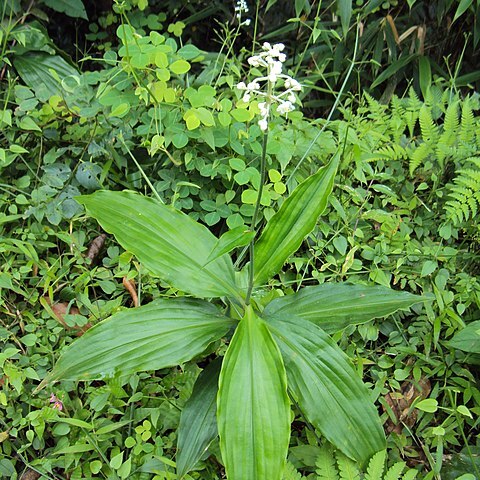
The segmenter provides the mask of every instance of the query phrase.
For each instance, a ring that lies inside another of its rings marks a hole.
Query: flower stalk
[[[258,55],[254,55],[248,58],[249,65],[258,69],[262,68],[266,69],[266,75],[259,76],[247,84],[243,82],[237,83],[237,89],[243,92],[242,101],[247,103],[254,99],[262,100],[258,103],[260,118],[258,125],[263,133],[262,150],[260,164],[260,170],[261,178],[250,229],[253,233],[256,228],[266,175],[266,156],[268,140],[268,125],[274,109],[278,115],[288,116],[288,112],[294,111],[297,100],[296,92],[300,91],[302,87],[298,81],[283,72],[283,64],[286,60],[286,56],[283,52],[285,45],[281,44],[271,45],[266,41],[262,46],[262,50]],[[254,237],[249,245],[249,277],[245,303],[249,305],[254,283]]]

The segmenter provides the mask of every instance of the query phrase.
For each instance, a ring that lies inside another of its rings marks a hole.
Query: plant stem
[[[261,174],[257,197],[254,211],[250,228],[250,231],[254,232],[256,227],[257,219],[265,181],[266,173],[266,153],[268,138],[268,130],[263,134],[262,148],[260,172]],[[248,287],[245,302],[247,306],[249,303],[253,287],[254,275],[254,246],[255,236],[249,244],[249,256],[250,258]]]

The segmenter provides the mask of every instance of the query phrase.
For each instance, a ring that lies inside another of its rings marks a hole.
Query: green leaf
[[[116,117],[121,118],[125,116],[130,110],[130,105],[128,102],[124,102],[114,106],[112,110],[109,115],[109,117]]]
[[[169,65],[170,70],[177,75],[186,73],[190,70],[191,66],[189,62],[185,60],[178,60]]]
[[[386,449],[376,453],[372,458],[369,463],[365,477],[365,480],[375,480],[382,479],[385,465],[386,453]]]
[[[433,413],[437,411],[438,407],[438,403],[436,399],[433,399],[430,398],[422,400],[415,404],[415,408],[428,413]]]
[[[178,478],[180,479],[187,473],[192,470],[205,452],[208,447],[218,434],[216,418],[216,403],[218,388],[218,380],[222,362],[222,358],[217,358],[201,373],[196,381],[191,397],[186,403],[181,415],[178,431],[178,441],[177,460],[176,465]]]
[[[398,72],[411,62],[418,55],[413,54],[411,55],[403,56],[386,68],[376,79],[372,84],[370,88],[375,88]]]
[[[310,322],[291,316],[278,316],[269,318],[268,325],[282,353],[287,373],[288,384],[292,397],[298,405],[309,422],[316,428],[334,445],[346,455],[364,465],[374,453],[385,448],[385,437],[380,419],[371,399],[371,395],[351,365],[348,358],[337,345],[321,328]]]
[[[286,377],[281,355],[265,323],[248,306],[245,317],[240,321],[225,356],[220,377],[217,405],[218,411],[217,416],[221,451],[227,474],[228,480],[281,480],[289,444],[290,428],[290,410],[286,387]]]
[[[123,452],[120,452],[120,453],[116,455],[111,459],[109,464],[111,468],[117,470],[121,465],[123,461]]]
[[[426,260],[423,264],[421,273],[421,277],[424,277],[429,275],[433,273],[438,267],[438,263],[435,261],[430,260]]]
[[[41,129],[35,122],[31,117],[27,116],[22,118],[19,122],[19,128],[23,130],[36,131],[40,131],[41,133]]]
[[[254,232],[252,232],[245,226],[240,226],[224,233],[220,238],[207,259],[207,263],[229,252],[238,247],[248,245],[254,236]]]
[[[76,18],[82,18],[88,21],[88,17],[82,0],[44,0],[45,5],[58,12],[63,13],[71,17]]]
[[[414,295],[407,292],[397,291],[381,286],[367,286],[339,282],[340,283],[325,283],[317,286],[305,287],[296,293],[275,299],[267,305],[263,313],[263,317],[273,317],[279,314],[287,316],[293,315],[314,323],[330,334],[342,329],[351,324],[358,325],[369,321],[375,318],[385,317],[398,311],[407,309],[413,305],[431,298]]]
[[[83,421],[79,419],[66,417],[58,417],[57,422],[65,423],[71,425],[86,429],[87,430],[91,430],[93,427],[90,423]]]
[[[335,176],[339,161],[338,154],[329,163],[299,185],[285,201],[275,215],[270,219],[255,246],[254,266],[255,284],[260,285],[266,282],[279,271],[285,262],[300,246],[305,236],[313,230],[319,216],[324,210],[327,204],[328,197],[332,190]]]
[[[205,264],[218,239],[209,230],[178,210],[141,195],[130,192],[118,192],[98,191],[91,195],[78,197],[77,201],[86,207],[88,213],[96,218],[105,231],[114,234],[118,242],[127,250],[136,255],[148,270],[162,278],[176,288],[200,297],[239,296],[235,283],[233,266],[230,258],[225,255]]]
[[[473,1],[474,0],[460,0],[460,2],[455,13],[454,18],[452,22],[452,24],[472,5]]]
[[[480,320],[469,323],[465,328],[464,328],[454,335],[454,336],[448,343],[449,346],[466,352],[472,353],[476,353],[480,354]]]
[[[48,376],[43,380],[38,389],[43,388],[46,384],[62,379],[78,380],[91,379],[99,379],[119,374],[130,374],[135,372],[161,369],[185,362],[204,351],[210,343],[222,337],[234,325],[235,321],[224,316],[213,305],[201,300],[173,299],[162,299],[144,306],[120,312],[92,327],[85,334],[70,345],[63,353]]]
[[[431,67],[429,58],[420,55],[419,60],[419,82],[421,91],[424,99],[428,98],[427,97],[428,91],[432,83]]]
[[[346,36],[349,28],[352,14],[352,0],[337,0],[338,13],[340,17],[344,37]]]
[[[42,52],[30,52],[23,55],[17,56],[13,59],[14,66],[23,81],[38,94],[43,87],[50,96],[59,95],[63,96],[64,89],[61,82],[68,77],[76,77],[80,74],[76,69],[69,64],[59,55],[52,55]]]

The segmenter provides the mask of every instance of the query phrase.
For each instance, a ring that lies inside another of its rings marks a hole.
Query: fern
[[[410,167],[409,169],[411,176],[417,168],[424,163],[424,160],[428,157],[431,152],[431,148],[429,144],[423,143],[416,148],[410,156]]]
[[[458,101],[453,101],[448,107],[445,115],[442,134],[440,136],[436,150],[437,157],[444,167],[445,162],[445,158],[454,156],[456,151],[455,145],[457,142],[458,129],[460,124],[459,120],[458,105]]]
[[[360,472],[355,462],[340,452],[337,450],[336,455],[337,463],[341,480],[360,480]]]
[[[305,480],[305,478],[302,474],[297,471],[293,464],[287,461],[285,467],[283,480]]]
[[[480,206],[480,157],[470,157],[464,162],[473,168],[463,168],[457,171],[457,175],[452,184],[449,185],[448,198],[445,205],[445,209],[447,214],[447,221],[452,222],[455,227],[460,224],[476,217]]]
[[[405,148],[397,144],[393,144],[391,145],[387,145],[380,148],[377,151],[373,152],[374,159],[391,160],[399,160],[408,158],[408,153]],[[373,160],[370,156],[369,161]]]
[[[397,462],[387,471],[384,477],[384,480],[399,480],[402,473],[407,463],[403,462]],[[414,472],[414,477],[418,473],[414,470],[410,470]]]
[[[339,474],[335,458],[332,447],[328,445],[326,445],[321,448],[320,452],[316,461],[317,471],[316,469],[317,476],[317,480],[339,480]]]
[[[316,462],[317,470],[317,480],[414,480],[418,472],[413,469],[409,469],[402,475],[406,467],[406,463],[401,461],[394,464],[384,473],[386,466],[386,450],[379,452],[372,457],[367,468],[367,472],[363,475],[360,472],[358,465],[353,461],[338,451],[333,452],[332,447],[328,446],[324,446],[321,450]]]
[[[386,449],[375,454],[370,461],[368,466],[366,475],[365,476],[365,480],[382,480],[382,476],[384,469],[385,462],[386,456]]]
[[[466,98],[463,103],[462,108],[462,114],[459,140],[464,143],[471,143],[474,138],[475,122],[472,108],[470,104],[470,99]]]
[[[424,142],[431,143],[437,139],[438,128],[433,121],[431,109],[425,105],[423,105],[420,110],[419,115],[419,120],[422,137]]]

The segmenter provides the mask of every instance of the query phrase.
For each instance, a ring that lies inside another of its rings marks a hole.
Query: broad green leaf
[[[376,87],[394,75],[401,70],[412,61],[418,55],[414,54],[409,55],[401,57],[386,68],[375,80],[372,84],[371,89]]]
[[[217,406],[217,418],[222,456],[229,480],[281,480],[288,448],[290,432],[290,409],[287,393],[285,371],[280,352],[271,335],[264,321],[257,317],[249,306],[246,314],[239,324],[225,356],[220,376]]]
[[[220,238],[212,251],[207,259],[207,263],[229,252],[238,247],[248,245],[254,236],[254,232],[252,232],[245,226],[240,226],[224,233]]]
[[[64,60],[60,55],[52,55],[42,52],[30,52],[23,55],[17,56],[13,59],[14,66],[23,81],[37,93],[41,90],[39,89],[44,87],[50,96],[59,95],[63,96],[64,91],[61,81],[69,77],[75,77],[79,75],[78,71]]]
[[[420,302],[431,299],[427,296],[423,297],[406,292],[393,290],[382,286],[367,286],[338,282],[340,283],[326,283],[301,289],[298,293],[277,298],[268,304],[263,313],[263,317],[272,317],[278,314],[285,316],[293,315],[314,323],[330,334],[336,332],[351,324],[358,325],[369,321],[375,318],[385,317],[399,310],[404,310]]]
[[[216,418],[216,404],[218,388],[218,380],[222,362],[222,358],[217,358],[201,373],[196,381],[192,394],[182,411],[178,431],[178,446],[176,466],[179,480],[187,473],[192,470],[205,452],[208,447],[218,434]]]
[[[130,192],[97,191],[92,195],[77,197],[77,201],[85,206],[89,214],[96,218],[105,231],[114,234],[118,242],[127,250],[134,254],[146,268],[169,283],[176,288],[200,297],[239,296],[234,280],[234,272],[231,260],[226,254],[207,264],[207,260],[218,240],[208,229],[178,210],[141,195]]]
[[[346,36],[349,28],[352,14],[352,0],[337,0],[338,13],[340,17],[344,37]]]
[[[449,346],[466,352],[472,353],[476,353],[480,354],[480,320],[469,323],[464,329],[463,329],[456,333],[452,339],[448,343]]]
[[[58,12],[63,13],[71,17],[76,18],[82,18],[88,21],[88,17],[82,0],[44,0],[44,3],[49,7]]]
[[[59,358],[52,371],[42,382],[39,389],[49,383],[62,379],[78,380],[91,379],[98,379],[118,374],[130,374],[135,372],[161,369],[185,362],[204,351],[210,343],[222,337],[234,325],[235,321],[223,316],[213,305],[201,300],[173,299],[162,299],[144,306],[120,312],[92,327],[85,334],[70,345]]]
[[[313,230],[319,216],[324,210],[327,204],[328,197],[332,190],[335,176],[339,161],[339,157],[337,154],[329,163],[299,185],[285,201],[275,215],[270,219],[255,246],[254,267],[254,278],[256,286],[266,282],[279,271],[285,262],[300,246],[305,236]]]
[[[282,316],[269,317],[268,326],[282,353],[287,374],[289,389],[293,398],[300,408],[309,422],[316,428],[334,445],[346,455],[365,465],[374,453],[385,448],[385,438],[381,422],[369,392],[350,363],[348,358],[331,338],[319,327],[312,323],[293,316]]]
[[[428,91],[432,83],[432,78],[430,61],[427,57],[421,56],[419,58],[419,82],[423,97],[425,100],[427,97]]]

